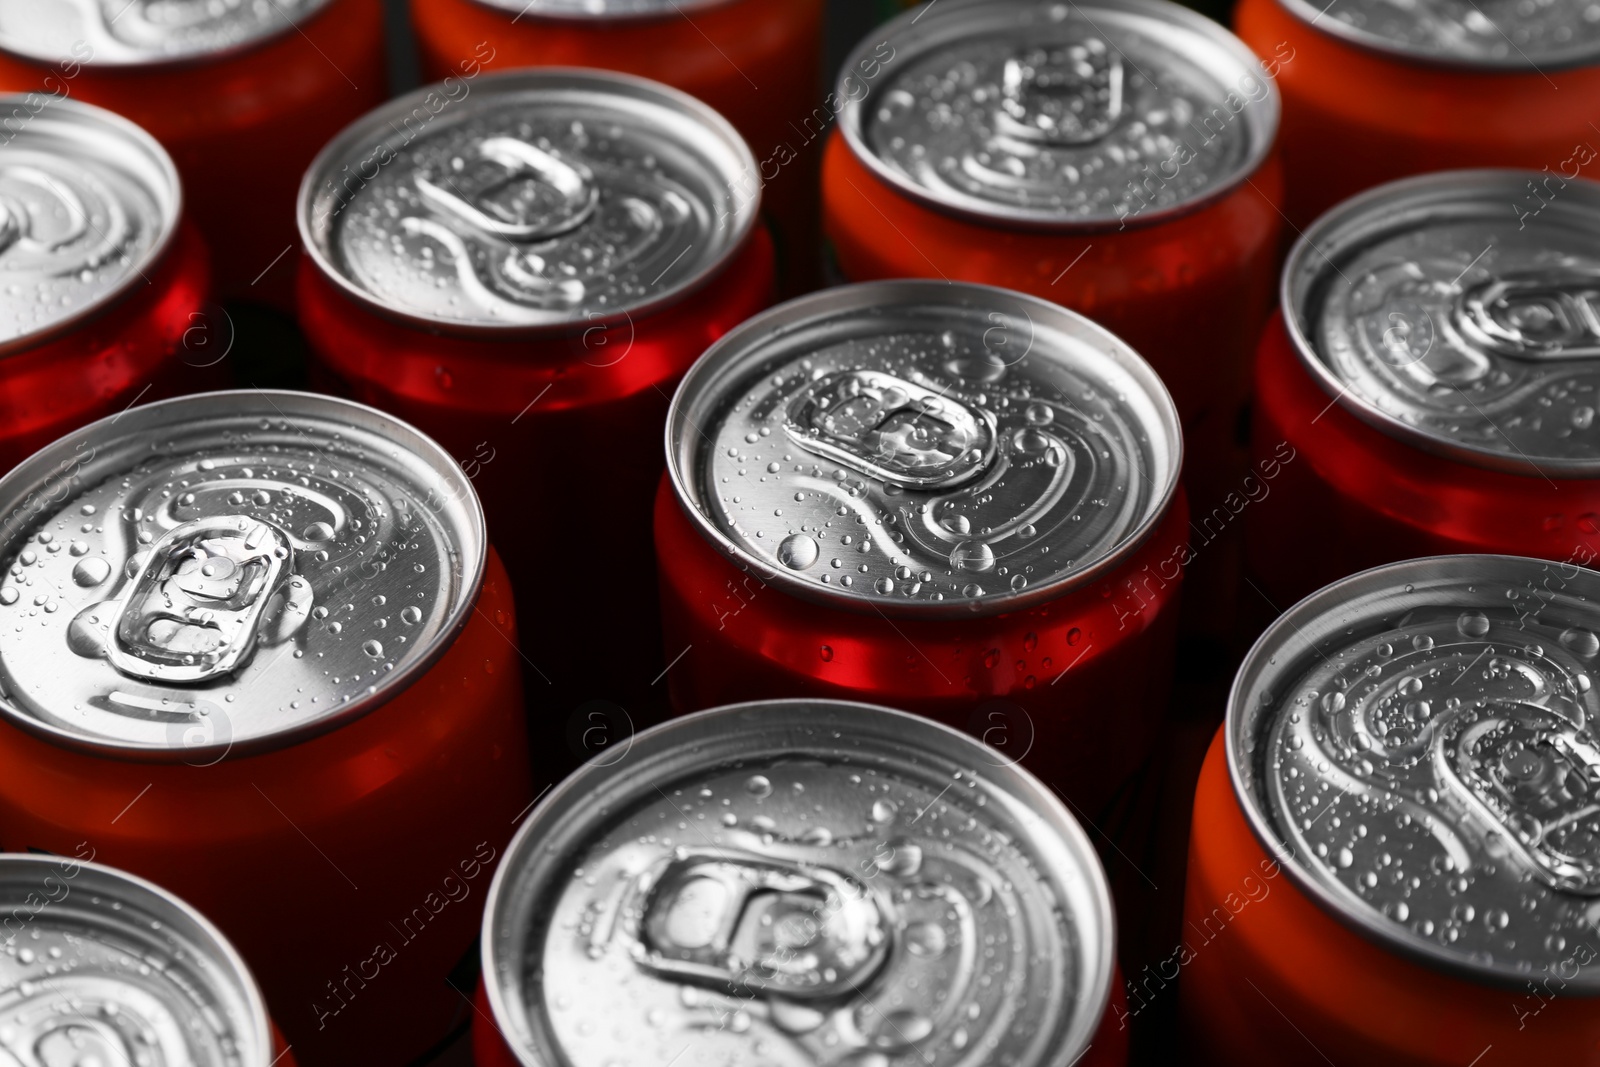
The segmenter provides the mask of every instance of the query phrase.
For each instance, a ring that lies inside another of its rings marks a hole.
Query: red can
[[[0,473],[68,431],[138,402],[202,388],[213,378],[225,341],[208,303],[208,258],[202,238],[184,219],[182,190],[170,157],[147,133],[107,111],[70,101],[6,95],[0,101],[0,263]]]
[[[1589,103],[1600,91],[1600,27],[1580,4],[1403,5],[1371,0],[1329,4],[1315,0],[1240,0],[1233,17],[1239,36],[1276,67],[1283,100],[1282,154],[1285,172],[1284,211],[1295,229],[1302,229],[1340,201],[1377,185],[1427,171],[1473,167],[1512,167],[1538,170],[1503,208],[1514,216],[1534,212],[1570,179],[1595,176],[1599,143]]]
[[[1593,925],[1600,885],[1600,828],[1591,785],[1600,759],[1590,680],[1600,642],[1600,572],[1528,558],[1478,555],[1419,558],[1351,576],[1296,605],[1268,630],[1240,667],[1223,729],[1208,756],[1195,801],[1184,936],[1153,992],[1176,978],[1184,1014],[1186,1062],[1244,1067],[1313,1062],[1401,1067],[1595,1062],[1600,1042],[1600,950]],[[1146,1006],[1130,995],[1131,1013]]]
[[[564,66],[610,69],[655,80],[688,93],[710,105],[738,129],[755,155],[750,176],[762,189],[762,207],[779,249],[783,291],[793,294],[815,287],[819,279],[817,175],[824,135],[843,104],[841,98],[821,91],[824,0],[412,0],[411,9],[424,76],[435,80],[475,69]]]
[[[524,608],[529,683],[546,729],[553,714],[568,716],[581,754],[592,700],[620,701],[634,718],[660,671],[649,525],[650,499],[661,470],[660,436],[671,389],[705,347],[770,302],[773,286],[772,244],[756,218],[760,191],[750,176],[750,154],[734,129],[703,104],[664,86],[617,74],[546,69],[483,77],[434,117],[430,101],[454,92],[448,83],[395,101],[339,136],[319,159],[303,186],[301,217],[307,250],[301,281],[301,320],[326,384],[418,424],[461,460],[482,498],[492,528],[520,546],[507,559]]]
[[[0,988],[6,995],[0,1010],[0,1055],[16,1064],[238,1064],[242,1067],[295,1067],[296,1060],[270,1021],[258,986],[231,944],[204,916],[160,887],[92,861],[95,849],[86,841],[70,856],[0,854],[0,914],[5,914],[6,952],[0,955]]]
[[[331,135],[387,97],[381,0],[271,0],[265,3],[187,3],[177,6],[156,0],[109,3],[68,0],[14,0],[0,8],[0,90],[30,92],[34,101],[66,96],[114,110],[148,130],[172,154],[189,198],[189,210],[212,249],[220,295],[292,308],[296,237],[295,196],[303,170]]]
[[[846,106],[827,150],[824,172],[824,223],[840,268],[850,281],[910,277],[979,282],[1030,293],[1087,315],[1131,344],[1158,372],[1177,402],[1190,463],[1184,477],[1197,517],[1216,518],[1229,535],[1199,554],[1191,587],[1194,630],[1219,637],[1229,634],[1239,541],[1232,521],[1245,463],[1244,416],[1251,349],[1270,310],[1279,235],[1280,177],[1272,149],[1279,114],[1273,71],[1215,23],[1166,0],[1107,0],[1086,6],[1035,0],[989,2],[924,6],[887,24],[881,47],[869,39],[846,65],[847,79],[881,52],[884,74]]]
[[[78,856],[82,849],[181,894],[220,926],[247,959],[298,1058],[305,1064],[402,1063],[419,1056],[467,1018],[470,1008],[446,982],[473,944],[491,868],[532,798],[513,609],[503,569],[485,540],[482,515],[465,474],[439,447],[408,426],[369,408],[310,394],[256,391],[208,394],[134,408],[55,442],[0,479],[3,636],[0,640],[0,847]]]
[[[835,701],[784,700],[721,708],[672,721],[593,761],[557,788],[520,829],[492,885],[481,937],[484,981],[473,1035],[477,1067],[589,1066],[649,1060],[712,1063],[885,1063],[907,1058],[938,1067],[996,1061],[1023,1067],[1120,1067],[1127,1059],[1126,1035],[1115,1025],[1120,1011],[1112,905],[1104,873],[1083,829],[1045,784],[1014,765],[973,773],[992,755],[972,739],[937,724],[879,707]]]
[[[988,739],[997,759],[1021,760],[1095,813],[1150,752],[1163,719],[1174,654],[1175,617],[1187,544],[1187,510],[1177,483],[1181,446],[1175,410],[1159,379],[1130,348],[1082,317],[1030,296],[970,285],[902,280],[833,289],[783,305],[746,323],[710,349],[684,380],[667,419],[668,475],[657,498],[655,521],[670,694],[677,712],[781,694],[864,699],[925,715]]]
[[[1254,445],[1264,489],[1246,514],[1248,597],[1273,614],[1343,575],[1411,556],[1465,552],[1501,553],[1589,563],[1600,550],[1600,431],[1593,423],[1600,375],[1600,341],[1593,278],[1600,269],[1600,185],[1575,181],[1535,217],[1519,221],[1508,208],[1533,174],[1514,171],[1450,172],[1404,180],[1353,199],[1319,220],[1293,250],[1283,276],[1283,311],[1266,329],[1258,360]]]

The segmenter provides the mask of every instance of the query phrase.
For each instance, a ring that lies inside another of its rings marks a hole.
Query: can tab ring
[[[149,550],[111,619],[108,661],[123,674],[159,683],[196,683],[220,678],[241,667],[259,641],[269,628],[279,631],[308,616],[312,597],[309,583],[293,574],[294,555],[289,536],[272,524],[245,515],[197,519],[171,529]]]
[[[459,171],[443,173],[421,170],[413,178],[422,200],[444,215],[456,219],[489,236],[510,242],[527,243],[556,239],[581,227],[594,213],[600,193],[586,171],[518,138],[501,136],[483,139],[477,146],[477,158],[464,163]]]
[[[854,996],[873,978],[889,956],[890,930],[880,906],[866,888],[847,875],[826,868],[785,864],[759,857],[720,852],[716,854],[691,853],[673,859],[657,872],[641,914],[638,933],[639,962],[645,969],[672,980],[810,1001],[837,1000]]]
[[[1457,298],[1454,317],[1460,336],[1488,353],[1516,360],[1539,362],[1600,357],[1600,273],[1571,271],[1510,273],[1469,286]]]
[[[998,448],[994,415],[981,409],[976,412],[959,402],[897,376],[870,370],[845,370],[826,375],[807,384],[788,404],[784,430],[799,447],[880,481],[913,490],[940,490],[954,488],[974,480],[992,465]]]
[[[1097,36],[1067,44],[1036,47],[1021,51],[1006,60],[1003,71],[999,109],[995,112],[996,130],[1001,136],[1046,148],[1086,146],[1109,134],[1121,119],[1125,104],[1123,60],[1120,55]]]

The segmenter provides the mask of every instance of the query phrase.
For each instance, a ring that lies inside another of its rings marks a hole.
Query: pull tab
[[[949,489],[973,480],[990,465],[996,452],[996,431],[993,415],[980,409],[976,413],[962,404],[899,377],[870,370],[838,371],[809,383],[788,405],[785,429],[791,439],[801,447],[878,480],[917,490]]]
[[[121,601],[109,628],[108,661],[124,674],[154,682],[200,682],[226,675],[240,666],[254,648],[266,608],[291,574],[293,556],[289,536],[271,525],[245,515],[194,520],[174,528],[156,542]]]
[[[1087,145],[1103,137],[1114,128],[1122,115],[1124,74],[1121,56],[1096,36],[1071,44],[1029,49],[1005,61],[1000,108],[996,116],[999,134],[1049,147]]]
[[[1510,275],[1481,282],[1460,293],[1454,310],[1457,327],[1462,336],[1494,354],[1519,360],[1546,361],[1600,357],[1600,315],[1596,309],[1600,296],[1600,275],[1574,272],[1543,272]]]
[[[659,875],[643,911],[639,941],[645,953],[641,965],[667,978],[797,999],[818,1000],[852,995],[870,981],[887,957],[890,938],[883,914],[865,888],[845,875],[821,868],[787,866],[754,856],[693,854],[670,861]]]
[[[598,203],[598,191],[585,173],[538,147],[512,137],[493,137],[478,143],[478,158],[467,162],[461,170],[443,174],[422,170],[413,177],[422,198],[441,213],[455,217],[482,232],[507,241],[530,242],[554,239],[579,228],[590,216]]]
[[[1560,891],[1600,897],[1600,749],[1568,721],[1548,709],[1528,704],[1518,704],[1459,714],[1441,729],[1435,755],[1441,778],[1456,789],[1469,806],[1547,884]]]

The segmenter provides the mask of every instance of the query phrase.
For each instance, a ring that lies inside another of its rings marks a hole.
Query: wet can
[[[999,760],[1021,760],[1093,816],[1149,753],[1160,728],[1171,676],[1188,517],[1178,481],[1182,446],[1174,405],[1152,369],[1127,346],[1083,317],[1031,296],[980,286],[908,280],[847,286],[790,302],[749,321],[710,349],[680,385],[667,421],[667,472],[654,513],[670,693],[677,712],[780,696],[863,699],[928,716],[987,739]]]
[[[954,731],[889,709],[845,702],[793,700],[746,704],[702,712],[639,734],[629,748],[598,757],[549,795],[519,831],[491,887],[482,934],[483,1010],[473,1024],[478,1067],[596,1066],[614,1062],[811,1064],[917,1062],[1112,1067],[1126,1062],[1126,1035],[1118,1030],[1113,912],[1103,872],[1081,826],[1043,783],[1016,766],[992,766],[982,745]]]
[[[184,182],[190,213],[211,246],[220,295],[292,309],[296,238],[295,197],[303,170],[330,136],[387,97],[381,0],[289,0],[168,3],[164,0],[14,0],[0,7],[0,90],[26,92],[35,104],[66,97],[102,106],[126,116],[151,133],[171,153]]]
[[[890,22],[882,31],[884,72],[844,108],[824,164],[824,222],[839,268],[849,280],[919,277],[978,282],[1028,292],[1086,314],[1130,343],[1159,372],[1178,405],[1190,464],[1184,475],[1198,525],[1209,520],[1216,531],[1198,539],[1191,602],[1205,607],[1186,628],[1214,637],[1228,633],[1238,567],[1237,513],[1245,462],[1244,418],[1251,351],[1270,309],[1280,224],[1280,179],[1273,146],[1280,104],[1269,70],[1219,25],[1166,0],[1107,0],[1086,6],[1031,0],[926,6]],[[880,48],[869,38],[846,65],[847,78]]]
[[[1185,942],[1173,955],[1190,1048],[1207,1054],[1198,1062],[1250,1065],[1318,1061],[1381,1065],[1590,1063],[1600,1036],[1600,948],[1594,927],[1600,883],[1600,825],[1593,797],[1600,750],[1593,724],[1600,705],[1591,681],[1600,644],[1600,574],[1571,564],[1507,556],[1459,555],[1407,560],[1348,577],[1296,605],[1267,631],[1244,661],[1199,784],[1191,842]]]
[[[1253,451],[1264,489],[1246,514],[1248,604],[1263,622],[1319,587],[1356,571],[1414,556],[1471,552],[1513,554],[1588,564],[1600,550],[1600,427],[1594,424],[1600,374],[1600,255],[1600,185],[1576,181],[1534,218],[1519,221],[1507,206],[1533,175],[1517,171],[1468,171],[1408,178],[1357,197],[1321,218],[1295,246],[1282,277],[1282,313],[1267,327],[1259,350]]]
[[[157,882],[201,909],[241,950],[302,1064],[407,1063],[471,1014],[447,979],[469,954],[491,868],[532,796],[512,601],[502,566],[486,542],[481,511],[463,472],[436,444],[392,417],[345,401],[288,392],[211,393],[133,408],[57,441],[0,479],[0,616],[6,620],[0,650],[0,847],[72,855],[87,841],[97,859]]]
[[[658,81],[688,93],[710,105],[736,127],[754,152],[749,178],[738,187],[762,190],[761,206],[778,247],[782,289],[792,295],[816,287],[819,277],[817,174],[826,131],[842,107],[842,98],[821,89],[824,0],[411,0],[411,12],[423,71],[426,78],[470,80],[482,69],[564,66],[610,69]]]
[[[0,854],[0,1056],[14,1064],[190,1064],[200,1067],[295,1067],[296,1059],[270,1023],[260,989],[231,943],[205,917],[162,887],[91,861],[95,848],[86,840],[69,856]]]
[[[332,142],[305,179],[300,215],[308,254],[302,266],[300,315],[323,384],[414,422],[461,461],[481,497],[495,536],[518,546],[506,559],[523,606],[530,691],[544,730],[557,712],[571,718],[579,750],[596,700],[610,741],[625,733],[661,671],[649,523],[651,498],[662,468],[660,436],[672,388],[705,347],[773,300],[773,247],[758,218],[759,187],[750,176],[750,153],[735,130],[706,106],[666,86],[608,72],[545,69],[481,76],[468,96],[434,114],[428,101],[448,85],[423,90],[374,112]],[[581,531],[550,519],[554,508],[582,514]],[[576,764],[572,751],[559,744],[543,748]]]
[[[224,343],[209,304],[209,266],[204,241],[184,217],[182,189],[169,155],[147,134],[122,118],[98,108],[60,99],[37,106],[25,96],[0,96],[0,124],[9,132],[0,139],[0,473],[65,433],[137,402],[195,390],[216,377]]]
[[[1597,177],[1600,142],[1586,101],[1600,91],[1600,26],[1582,5],[1566,3],[1454,5],[1398,5],[1372,0],[1327,5],[1316,0],[1240,0],[1233,17],[1237,32],[1276,72],[1283,99],[1282,155],[1285,175],[1284,211],[1293,227],[1301,230],[1337,203],[1374,186],[1415,174],[1445,169],[1499,167],[1536,170],[1504,209],[1514,216],[1534,212],[1571,179]]]

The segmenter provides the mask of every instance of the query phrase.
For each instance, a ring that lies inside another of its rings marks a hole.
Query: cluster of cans
[[[1600,1035],[1600,689],[1600,424],[1600,201],[1587,108],[1600,86],[1600,20],[1588,3],[1240,0],[1233,33],[1169,0],[937,0],[889,18],[821,89],[822,0],[412,0],[425,89],[387,100],[379,0],[0,0],[0,243],[0,1066],[319,1067],[421,1063],[469,1020],[479,1067],[1121,1065],[1144,1003],[1179,983],[1185,1055],[1226,1064],[1592,1062]],[[1159,961],[1122,959],[1101,828],[1162,742],[1180,648],[1243,658],[1194,794],[1183,941]],[[232,388],[215,301],[253,301],[295,314],[311,349],[314,393]]]

